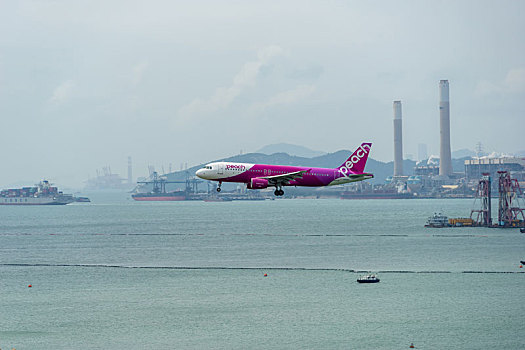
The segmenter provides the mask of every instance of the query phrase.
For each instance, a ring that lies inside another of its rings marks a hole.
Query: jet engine
[[[252,178],[250,183],[248,183],[247,188],[250,189],[263,189],[268,187],[268,180],[266,179],[256,178]]]

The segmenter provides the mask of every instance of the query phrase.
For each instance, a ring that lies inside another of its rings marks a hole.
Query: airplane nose
[[[203,176],[204,170],[202,169],[198,169],[200,170],[197,170],[195,174],[197,174],[195,175],[201,178],[203,178]]]

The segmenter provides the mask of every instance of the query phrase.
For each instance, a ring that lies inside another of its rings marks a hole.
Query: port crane
[[[193,189],[196,193],[196,188],[198,183],[203,181],[200,180],[187,178],[185,181],[168,181],[166,177],[159,175],[156,171],[152,171],[151,176],[151,180],[147,181],[137,181],[137,184],[153,184],[152,193],[166,193],[166,184],[177,183],[186,184],[186,190],[189,191]]]
[[[525,227],[525,209],[521,209],[520,197],[522,193],[519,183],[516,179],[512,179],[508,171],[498,171],[499,180],[498,185],[499,202],[498,203],[498,219],[497,224],[493,224],[491,216],[491,178],[489,173],[484,173],[479,182],[476,194],[476,199],[480,197],[481,203],[481,209],[475,209],[471,211],[471,220],[475,226],[496,227]],[[474,214],[478,215],[474,219]]]

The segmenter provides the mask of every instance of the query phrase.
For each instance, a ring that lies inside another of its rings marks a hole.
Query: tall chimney
[[[127,178],[128,184],[130,184],[132,183],[132,160],[131,156],[128,156],[128,180]]]
[[[393,103],[394,121],[393,119],[394,131],[394,176],[403,176],[403,160],[402,137],[402,108],[401,101],[394,101]]]
[[[452,174],[451,149],[450,144],[450,118],[449,95],[449,84],[448,80],[441,80],[439,84],[440,99],[439,103],[440,117],[440,162],[439,175],[447,176]]]

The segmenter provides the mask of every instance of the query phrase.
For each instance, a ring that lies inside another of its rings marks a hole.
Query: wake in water
[[[9,263],[2,263],[0,266],[13,267],[80,267],[103,268],[139,269],[157,269],[186,270],[267,270],[298,271],[335,271],[355,273],[366,273],[370,270],[360,270],[336,268],[312,268],[290,267],[237,267],[215,266],[135,266],[119,265],[97,264],[51,264],[47,263],[37,264]],[[420,271],[398,270],[382,270],[376,272],[381,274],[396,273],[440,274],[521,274],[525,273],[524,271],[434,271],[430,270]]]

